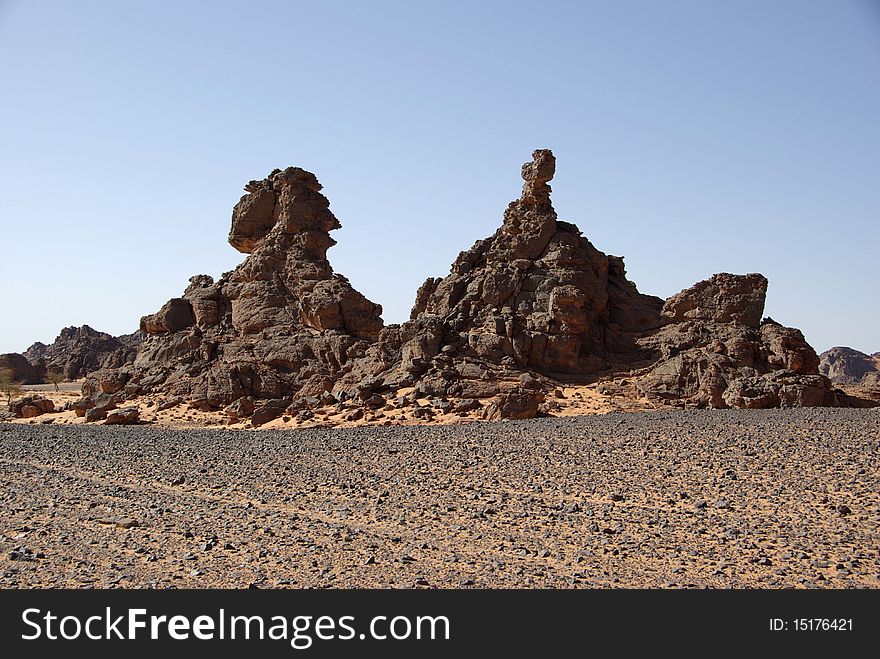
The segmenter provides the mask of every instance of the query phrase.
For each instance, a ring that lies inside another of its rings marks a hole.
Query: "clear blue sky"
[[[642,291],[666,297],[716,272],[763,272],[770,280],[766,314],[803,330],[817,351],[844,344],[865,351],[880,351],[877,261],[880,256],[880,5],[867,0],[575,2],[260,2],[0,0],[0,300],[0,352],[24,350],[35,339],[50,343],[62,326],[86,324],[116,334],[135,330],[140,317],[182,292],[192,274],[219,275],[243,260],[226,242],[230,213],[246,181],[291,164],[316,172],[342,225],[329,256],[334,268],[385,309],[386,323],[406,319],[418,285],[428,276],[445,275],[456,253],[495,231],[507,203],[520,193],[519,167],[536,147],[552,147],[558,159],[553,200],[561,218],[576,223],[600,250],[625,257],[629,274]]]

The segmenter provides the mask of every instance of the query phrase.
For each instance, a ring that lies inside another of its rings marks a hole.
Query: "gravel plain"
[[[0,551],[0,588],[407,587],[472,588],[670,587],[679,588],[880,587],[880,410],[793,409],[785,410],[674,411],[435,426],[388,426],[280,431],[177,430],[147,426],[0,425]]]

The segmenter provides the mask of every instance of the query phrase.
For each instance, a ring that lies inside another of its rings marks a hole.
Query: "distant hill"
[[[79,327],[67,327],[62,329],[55,341],[50,346],[36,341],[24,354],[24,358],[38,369],[43,368],[43,372],[50,371],[62,372],[67,380],[74,380],[84,376],[100,368],[117,368],[132,362],[142,339],[141,331],[117,337],[96,330],[87,325]]]
[[[35,365],[30,362],[22,355],[18,353],[6,353],[0,355],[0,369],[10,371],[13,381],[24,384],[36,384],[41,383],[45,380],[46,373],[45,369]]]
[[[862,385],[867,386],[880,384],[880,352],[870,355],[848,347],[834,347],[820,355],[819,371],[830,379],[834,384],[843,385]]]

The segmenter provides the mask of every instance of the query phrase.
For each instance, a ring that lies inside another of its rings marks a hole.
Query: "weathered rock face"
[[[604,392],[622,386],[653,403],[721,407],[762,407],[841,404],[842,400],[818,369],[818,358],[799,331],[762,318],[768,281],[762,275],[718,274],[666,300],[640,293],[626,277],[623,259],[597,250],[575,225],[558,219],[549,195],[556,160],[549,150],[538,150],[522,168],[523,194],[506,208],[500,229],[458,256],[446,278],[429,278],[418,290],[409,322],[383,327],[380,307],[365,298],[331,268],[325,253],[334,243],[328,232],[340,227],[314,175],[299,168],[273,171],[266,179],[249,182],[233,212],[229,243],[249,257],[217,282],[205,275],[194,276],[183,294],[140,322],[147,336],[132,367],[95,372],[84,385],[83,411],[101,406],[90,399],[158,392],[187,399],[201,410],[224,410],[229,419],[249,418],[258,426],[286,413],[304,419],[321,405],[362,406],[344,412],[351,421],[390,403],[411,407],[416,418],[431,418],[436,410],[481,409],[483,418],[526,418],[558,407],[558,401],[544,401],[554,382],[601,382]]]
[[[741,308],[741,317],[750,319],[749,324],[734,320],[719,322],[716,318],[730,318],[730,305],[721,301],[714,316],[711,306],[704,306],[704,315],[698,320],[688,319],[670,323],[639,340],[640,344],[657,352],[658,361],[639,375],[637,386],[641,393],[650,399],[702,407],[765,407],[834,405],[839,403],[826,377],[818,374],[818,358],[799,330],[782,326],[768,318],[754,325],[750,322],[763,312],[764,298],[756,293],[750,305]],[[739,290],[745,290],[750,281],[757,290],[766,291],[766,280],[758,275],[737,276],[721,274],[669,299],[676,303],[714,287],[717,279],[727,285],[738,279]],[[663,311],[666,316],[668,301]]]
[[[23,355],[33,364],[41,364],[46,370],[62,373],[67,380],[75,380],[101,368],[119,368],[133,361],[142,336],[139,332],[121,337],[114,337],[106,333],[97,331],[85,324],[81,327],[69,327],[62,329],[55,341],[49,346],[39,342],[33,344]]]
[[[752,274],[742,276],[720,273],[671,297],[664,303],[661,313],[663,319],[671,323],[684,322],[690,320],[720,323],[736,323],[754,328],[758,328],[763,312],[768,282],[764,275]]]
[[[13,380],[19,383],[26,384],[34,384],[43,382],[46,374],[44,366],[31,363],[24,355],[17,353],[7,353],[5,354],[0,354],[0,370],[5,369],[9,371]]]
[[[333,272],[325,253],[335,243],[328,232],[340,227],[314,175],[297,167],[274,171],[265,179],[248,183],[245,194],[233,210],[229,243],[249,257],[239,266],[216,281],[205,275],[193,276],[182,297],[172,299],[156,313],[142,318],[141,330],[147,335],[131,368],[95,372],[83,386],[84,396],[124,391],[126,395],[162,391],[194,401],[203,409],[218,409],[246,396],[256,399],[283,399],[295,395],[321,395],[360,358],[382,330],[381,307],[354,290],[346,278]]]
[[[839,403],[826,378],[819,376],[817,356],[798,330],[783,327],[769,319],[761,323],[768,281],[761,275],[718,274],[665,300],[642,294],[626,279],[623,259],[599,252],[573,224],[558,220],[551,203],[549,182],[555,171],[555,159],[549,151],[539,149],[522,169],[523,194],[506,209],[502,226],[491,236],[459,255],[446,279],[429,279],[419,288],[410,321],[385,331],[355,372],[366,377],[358,382],[344,380],[336,386],[364,396],[383,389],[411,385],[426,395],[472,398],[501,397],[484,412],[490,418],[535,415],[536,397],[522,396],[520,377],[532,378],[531,391],[546,389],[546,379],[573,381],[606,378],[623,380],[652,402],[721,407],[744,407],[792,405],[827,405]]]
[[[459,254],[448,277],[428,280],[419,288],[410,321],[397,328],[388,328],[370,353],[372,374],[388,386],[416,385],[419,390],[432,395],[485,398],[517,386],[520,373],[531,372],[551,377],[577,377],[600,372],[617,363],[635,362],[648,356],[634,341],[643,329],[661,326],[662,299],[641,294],[626,277],[622,258],[606,255],[595,248],[573,224],[559,221],[551,203],[549,182],[555,172],[555,158],[549,150],[538,150],[521,171],[524,182],[522,196],[507,207],[502,225],[495,234]]]
[[[55,411],[54,403],[50,400],[40,395],[31,395],[12,401],[9,405],[9,410],[15,418],[30,418]]]
[[[869,355],[848,347],[834,347],[820,355],[819,371],[830,379],[834,384],[843,385],[873,385],[880,384],[880,352]]]

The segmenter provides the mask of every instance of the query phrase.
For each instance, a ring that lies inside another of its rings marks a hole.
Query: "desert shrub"
[[[22,390],[20,385],[14,378],[12,370],[7,368],[0,369],[0,393],[7,397],[7,404],[11,404],[13,398],[19,395]]]
[[[47,382],[53,384],[56,392],[60,389],[58,385],[67,380],[62,372],[53,370],[48,370],[46,377]]]

